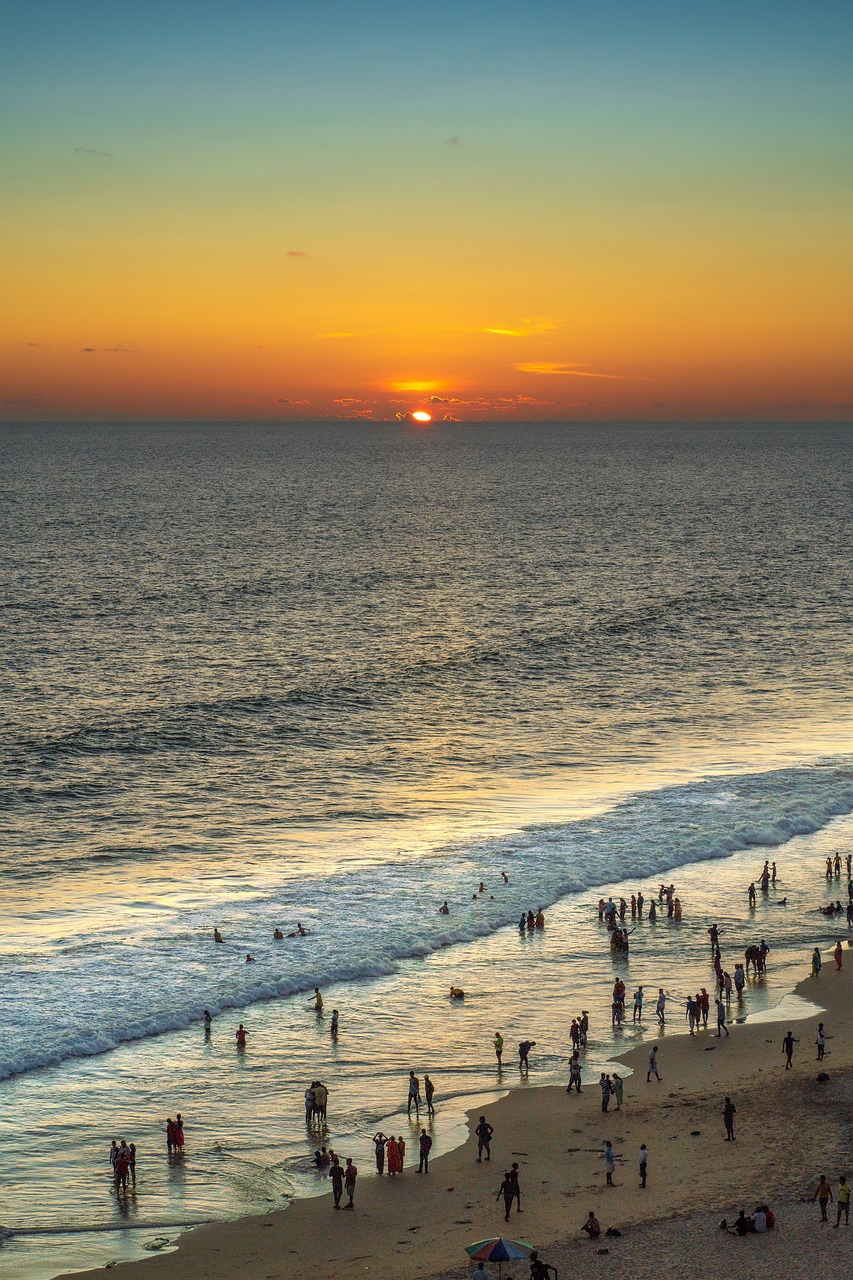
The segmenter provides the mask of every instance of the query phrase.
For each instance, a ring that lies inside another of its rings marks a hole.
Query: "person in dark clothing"
[[[726,1141],[734,1140],[733,1122],[736,1109],[729,1096],[725,1096],[723,1115],[726,1132]]]
[[[505,1221],[509,1221],[511,1209],[514,1197],[514,1188],[508,1171],[507,1171],[495,1199],[499,1199],[503,1196],[505,1207]]]
[[[419,1139],[419,1163],[418,1172],[428,1173],[429,1154],[432,1146],[432,1139],[427,1133],[425,1129],[422,1129]]]
[[[549,1273],[553,1274],[555,1280],[557,1280],[558,1273],[556,1268],[540,1260],[538,1256],[538,1252],[534,1250],[530,1255],[530,1280],[548,1280]]]
[[[486,1122],[485,1116],[480,1116],[479,1121],[475,1131],[478,1141],[478,1151],[477,1162],[482,1162],[484,1150],[486,1162],[490,1160],[490,1144],[493,1133],[493,1127]]]
[[[337,1157],[335,1157],[329,1169],[328,1176],[332,1179],[333,1185],[334,1208],[339,1210],[342,1193],[344,1178],[344,1170],[341,1166]]]

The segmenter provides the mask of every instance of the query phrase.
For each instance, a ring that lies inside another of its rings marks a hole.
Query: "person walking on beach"
[[[504,1038],[500,1032],[496,1032],[493,1040],[495,1054],[499,1069],[502,1064],[502,1056],[504,1044]]]
[[[827,1222],[827,1205],[833,1198],[830,1185],[825,1175],[821,1175],[818,1186],[812,1200],[813,1203],[816,1198],[819,1203],[821,1214],[821,1222]]]
[[[657,1061],[658,1046],[654,1045],[650,1051],[648,1061],[647,1082],[650,1082],[653,1074],[660,1083],[661,1078],[659,1075]]]
[[[611,1081],[611,1095],[616,1097],[616,1111],[621,1110],[622,1106],[624,1091],[624,1082],[622,1078],[618,1073],[614,1072]]]
[[[634,993],[633,1014],[633,1022],[642,1021],[642,1011],[644,996],[644,990],[641,984]]]
[[[647,1180],[648,1154],[646,1143],[642,1143],[640,1148],[638,1161],[640,1182],[640,1189],[646,1188]]]
[[[816,1040],[817,1052],[817,1061],[823,1061],[824,1057],[826,1040],[826,1034],[824,1025],[821,1021],[818,1028]]]
[[[514,1188],[508,1171],[506,1171],[502,1182],[495,1199],[499,1199],[503,1196],[505,1207],[505,1221],[508,1222],[510,1218],[510,1212],[514,1197]]]
[[[419,1139],[419,1161],[418,1172],[428,1173],[429,1155],[432,1145],[432,1139],[422,1127]]]
[[[726,1009],[722,999],[718,997],[715,1002],[717,1022],[717,1039],[724,1033],[727,1037],[730,1034],[726,1025]]]
[[[424,1077],[424,1087],[427,1110],[428,1117],[435,1117],[435,1109],[433,1104],[434,1092],[435,1092],[434,1085],[427,1073]]]
[[[517,1212],[521,1213],[519,1174],[519,1166],[517,1162],[513,1162],[509,1174],[510,1181],[512,1182],[514,1191],[514,1197],[517,1203]]]
[[[724,1123],[726,1131],[726,1141],[731,1141],[735,1140],[733,1126],[734,1116],[736,1113],[736,1108],[732,1102],[730,1097],[727,1095],[724,1102],[723,1113]]]
[[[665,1023],[665,1016],[666,1002],[667,998],[663,988],[660,987],[656,1005],[656,1012],[659,1023],[662,1027]]]
[[[794,1038],[791,1030],[789,1030],[783,1040],[782,1045],[783,1051],[786,1056],[786,1070],[792,1068],[792,1058],[794,1043],[800,1043],[798,1039]]]
[[[613,1186],[613,1174],[615,1170],[615,1154],[613,1150],[611,1142],[607,1140],[604,1147],[604,1157],[606,1177],[606,1186]]]
[[[688,996],[686,1003],[686,1007],[685,1016],[689,1026],[689,1035],[694,1036],[698,1015],[698,1005],[693,996]]]
[[[540,1260],[538,1256],[538,1252],[535,1250],[530,1253],[530,1280],[548,1280],[549,1273],[553,1274],[554,1280],[558,1280],[558,1272],[556,1268]]]
[[[375,1148],[375,1158],[377,1173],[380,1177],[384,1173],[385,1161],[385,1147],[388,1140],[382,1132],[378,1131],[374,1136],[372,1140]]]
[[[475,1131],[478,1141],[478,1151],[477,1162],[482,1162],[484,1150],[486,1162],[490,1160],[490,1143],[494,1132],[492,1126],[486,1122],[485,1116],[481,1115]]]
[[[839,1228],[842,1212],[843,1212],[845,1220],[845,1225],[849,1225],[850,1186],[845,1176],[840,1176],[836,1197],[837,1201],[837,1215],[835,1228]]]
[[[414,1105],[416,1112],[416,1117],[419,1117],[420,1095],[420,1082],[414,1071],[410,1069],[408,1087],[407,1113],[410,1117],[412,1106]]]
[[[813,951],[812,956],[812,976],[815,977],[819,976],[822,968],[822,958],[819,948],[816,946]]]
[[[340,1164],[337,1155],[332,1160],[328,1173],[333,1183],[333,1188],[334,1208],[339,1210],[342,1193],[344,1180],[344,1171]]]
[[[353,1202],[358,1170],[351,1158],[347,1158],[344,1174],[344,1183],[348,1197],[348,1202],[344,1209],[351,1210],[355,1208]]]

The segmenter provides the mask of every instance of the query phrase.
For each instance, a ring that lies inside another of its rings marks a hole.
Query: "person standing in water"
[[[493,1040],[495,1054],[499,1068],[502,1064],[502,1055],[504,1044],[504,1038],[500,1032],[496,1032]]]
[[[424,1087],[427,1110],[428,1117],[435,1117],[435,1109],[433,1104],[434,1090],[434,1085],[427,1073],[424,1077]]]
[[[311,1005],[317,1013],[321,1013],[323,1009],[323,997],[318,987],[315,987],[314,992],[313,1003],[309,1001],[309,1005]]]
[[[242,1023],[240,1023],[236,1032],[235,1033],[237,1049],[244,1049],[246,1045],[247,1033]]]
[[[332,1037],[336,1037],[338,1033],[339,1021],[339,1013],[337,1009],[333,1009],[331,1018],[330,1029],[330,1033]]]
[[[205,1038],[209,1038],[211,1033],[212,1023],[212,1016],[206,1008],[203,1015]]]
[[[421,1100],[420,1095],[420,1082],[413,1069],[409,1071],[408,1094],[407,1113],[410,1117],[412,1106],[414,1105],[416,1112],[416,1117],[419,1116],[419,1108]]]

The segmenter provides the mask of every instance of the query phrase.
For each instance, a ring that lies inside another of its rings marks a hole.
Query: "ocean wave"
[[[399,855],[385,865],[291,881],[274,890],[245,887],[229,907],[206,898],[204,885],[174,913],[150,923],[62,940],[62,963],[51,953],[12,959],[0,999],[7,1032],[0,1047],[0,1078],[111,1050],[124,1043],[183,1029],[198,1021],[204,1008],[218,1013],[345,982],[355,982],[392,974],[401,963],[487,935],[514,923],[521,911],[626,879],[654,880],[682,865],[720,858],[752,846],[765,851],[826,826],[835,817],[853,812],[853,761],[844,758],[815,766],[719,778],[633,795],[592,819],[531,826],[505,836],[444,848],[413,861]],[[307,938],[270,942],[272,925],[299,918],[310,927]],[[502,869],[510,873],[510,884],[496,889],[496,900],[471,899],[471,886],[481,878],[497,884]],[[210,941],[214,922],[224,931],[226,946],[216,946]],[[435,906],[446,898],[451,904],[450,916],[438,916]],[[257,957],[258,965],[243,964],[248,949]],[[41,993],[37,1006],[26,995],[35,988]]]

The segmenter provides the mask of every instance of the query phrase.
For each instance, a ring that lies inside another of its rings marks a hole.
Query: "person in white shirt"
[[[818,1028],[816,1040],[817,1050],[817,1061],[823,1061],[826,1041],[826,1034],[824,1025],[821,1021]]]
[[[654,1045],[650,1051],[649,1056],[648,1063],[647,1082],[650,1082],[652,1075],[660,1082],[661,1078],[658,1073],[657,1060],[658,1045]]]
[[[752,1219],[754,1230],[758,1233],[766,1232],[767,1228],[767,1223],[766,1216],[762,1208],[758,1207],[753,1214]]]

